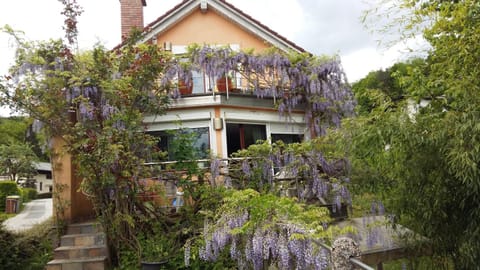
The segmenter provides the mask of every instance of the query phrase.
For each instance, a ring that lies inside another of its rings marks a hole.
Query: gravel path
[[[34,200],[26,204],[22,212],[17,215],[16,216],[6,220],[3,224],[6,229],[11,231],[18,232],[30,229],[36,224],[41,223],[48,219],[52,216],[53,212],[53,206],[52,199],[37,199],[39,200]]]

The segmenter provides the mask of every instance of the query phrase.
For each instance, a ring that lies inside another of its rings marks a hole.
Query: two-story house
[[[149,124],[148,132],[160,137],[161,147],[168,151],[169,142],[172,138],[165,131],[179,128],[178,123],[185,127],[193,130],[199,135],[196,145],[203,153],[225,158],[235,151],[245,148],[261,139],[282,140],[286,142],[297,142],[310,137],[310,132],[306,124],[304,110],[294,111],[289,115],[290,120],[280,117],[275,105],[273,97],[259,98],[250,91],[248,84],[240,74],[231,74],[232,82],[223,91],[217,83],[218,78],[210,78],[201,72],[194,72],[191,92],[182,94],[181,98],[173,99],[165,115],[146,115],[145,122]],[[284,51],[305,52],[301,48],[224,0],[184,0],[151,23],[144,25],[143,18],[143,7],[147,4],[145,0],[120,0],[121,8],[122,36],[127,36],[133,27],[142,29],[142,42],[153,42],[181,58],[190,44],[208,44],[212,46],[228,46],[235,51],[251,49],[260,52],[273,47]],[[74,168],[71,158],[67,156],[53,162],[62,164],[60,169],[54,169],[55,183],[62,187],[61,197],[69,203],[64,210],[64,218],[71,221],[87,218],[93,214],[91,203],[78,190],[81,180],[75,177]],[[59,140],[54,147],[61,150],[62,144]]]
[[[237,150],[245,148],[259,140],[282,140],[286,142],[297,142],[309,136],[304,119],[304,112],[294,112],[288,126],[275,108],[273,98],[260,99],[250,91],[245,79],[239,74],[232,74],[230,88],[223,91],[217,86],[217,78],[210,78],[201,72],[193,72],[193,86],[190,92],[172,102],[165,116],[150,116],[145,119],[150,125],[149,131],[162,138],[160,144],[164,150],[168,150],[170,137],[164,131],[178,128],[178,121],[184,127],[193,129],[199,136],[197,143],[198,150],[207,156],[207,151],[216,156],[225,158]],[[180,57],[191,43],[215,46],[228,46],[235,51],[252,49],[259,53],[268,48],[275,47],[284,51],[305,52],[301,48],[227,2],[222,0],[185,0],[143,28],[142,9],[146,2],[139,0],[121,0],[122,35],[127,36],[132,26],[143,30],[143,42],[153,42]]]

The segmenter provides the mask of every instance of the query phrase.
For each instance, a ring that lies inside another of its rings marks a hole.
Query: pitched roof
[[[47,162],[35,162],[34,165],[37,170],[44,171],[52,171],[51,163]]]
[[[233,5],[223,0],[183,0],[183,1],[149,24],[143,29],[144,36],[141,40],[144,42],[151,39],[158,34],[163,32],[171,27],[180,20],[198,9],[202,4],[206,4],[208,8],[211,8],[215,10],[220,14],[236,23],[245,29],[276,47],[285,51],[292,50],[299,52],[305,52],[305,50],[290,40],[279,34]],[[115,48],[121,47],[121,44]]]

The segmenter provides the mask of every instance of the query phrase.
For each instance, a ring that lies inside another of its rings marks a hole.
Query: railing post
[[[353,239],[346,237],[337,238],[333,243],[332,247],[331,256],[333,266],[332,270],[346,270],[355,269],[355,266],[350,262],[350,258],[360,256],[360,250],[358,245]]]

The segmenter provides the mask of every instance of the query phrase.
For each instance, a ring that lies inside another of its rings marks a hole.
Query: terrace
[[[352,254],[347,260],[340,258],[332,252],[335,248],[340,249],[344,248],[345,243],[333,243],[333,247],[328,245],[324,241],[312,240],[315,244],[328,255],[329,264],[338,260],[361,269],[383,269],[383,264],[391,261],[423,254],[429,254],[428,246],[421,244],[421,248],[414,251],[408,248],[405,239],[416,239],[425,244],[425,239],[419,239],[408,229],[398,225],[394,228],[388,217],[381,213],[375,213],[358,218],[351,217],[352,209],[343,202],[348,200],[343,199],[340,208],[327,198],[332,198],[331,194],[324,197],[312,196],[308,198],[302,195],[308,188],[308,179],[304,179],[302,175],[292,175],[292,164],[281,164],[284,166],[270,168],[272,179],[270,192],[277,194],[281,197],[293,197],[304,203],[319,205],[327,208],[332,219],[329,226],[337,226],[341,228],[351,228],[355,232],[337,236],[336,239],[342,239],[347,237],[347,241],[352,241],[357,247],[353,250],[343,250]],[[151,193],[147,195],[146,200],[156,204],[160,204],[166,213],[176,213],[186,204],[192,203],[191,198],[185,198],[183,189],[179,187],[182,181],[192,181],[197,184],[214,186],[223,185],[237,189],[247,188],[249,179],[241,178],[247,170],[254,169],[252,163],[260,167],[265,158],[238,157],[240,158],[216,159],[208,159],[185,161],[154,162],[146,164],[156,176],[143,180],[146,185],[159,185],[162,195]],[[187,164],[196,166],[195,175],[189,174],[188,170],[179,170],[174,168],[188,167]],[[249,164],[250,169],[246,169],[244,164]],[[325,171],[321,167],[319,171]]]

